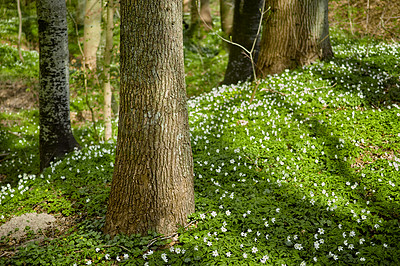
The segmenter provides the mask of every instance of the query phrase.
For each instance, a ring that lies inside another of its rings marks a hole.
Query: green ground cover
[[[0,184],[0,226],[13,216],[32,211],[46,212],[69,221],[54,230],[42,232],[45,238],[38,241],[37,235],[30,233],[26,239],[17,241],[6,237],[0,241],[0,248],[8,253],[0,259],[0,264],[25,265],[115,265],[256,265],[260,264],[275,265],[400,265],[399,181],[400,151],[400,44],[367,40],[349,40],[334,34],[332,41],[336,57],[329,62],[319,62],[304,68],[269,77],[261,82],[254,102],[248,103],[254,84],[248,83],[213,88],[210,92],[192,98],[188,102],[195,173],[196,212],[189,218],[191,225],[180,230],[177,238],[162,238],[151,232],[149,236],[118,236],[112,239],[102,233],[115,153],[115,139],[107,143],[95,141],[92,137],[90,124],[74,128],[74,132],[84,148],[55,163],[38,176],[38,110],[1,113],[0,153],[8,153],[0,162],[0,173],[8,178]],[[203,42],[204,55],[198,55],[195,48],[186,47],[186,66],[191,63],[194,70],[208,64],[220,71],[227,60],[223,50],[217,50],[212,38]],[[193,70],[193,76],[187,76],[188,87],[200,88],[213,78]]]

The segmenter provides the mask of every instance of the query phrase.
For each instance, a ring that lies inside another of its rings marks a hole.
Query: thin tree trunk
[[[220,0],[220,8],[221,28],[227,37],[228,35],[228,37],[232,35],[233,23],[234,11],[235,1],[233,0]]]
[[[37,9],[39,40],[40,84],[39,99],[40,129],[39,140],[40,162],[40,168],[41,172],[55,158],[60,158],[75,148],[79,146],[72,134],[70,120],[69,97],[69,86],[68,35],[66,15],[66,4],[64,0],[37,0]]]
[[[113,27],[114,7],[113,0],[108,0],[107,6],[106,8],[107,12],[106,25],[106,43],[104,53],[104,72],[105,80],[103,84],[104,90],[104,112],[105,134],[105,141],[109,140],[112,136],[111,113],[112,115],[111,103],[112,95],[110,77],[110,70],[111,56],[113,45]]]
[[[191,19],[189,28],[187,32],[187,36],[190,38],[194,37],[195,34],[198,33],[200,23],[199,8],[200,8],[199,5],[200,2],[197,0],[190,0],[190,13]]]
[[[85,12],[84,25],[84,48],[85,62],[89,69],[92,71],[96,70],[96,57],[98,48],[100,43],[101,35],[101,0],[86,0]]]
[[[86,1],[84,0],[77,0],[75,12],[76,22],[79,26],[84,26],[85,16],[85,9]]]
[[[261,43],[260,53],[258,61],[258,72],[263,76],[270,74],[280,73],[284,70],[293,68],[309,64],[318,59],[325,60],[333,56],[329,35],[328,10],[328,0],[266,0],[266,9],[270,7],[271,12],[264,24]]]
[[[211,29],[213,25],[212,20],[210,5],[210,1],[208,0],[199,0],[201,1],[200,8],[200,18],[204,28],[207,31]]]
[[[257,33],[261,16],[261,12],[263,0],[236,0],[235,3],[233,32],[232,35],[232,41],[244,47],[250,51],[257,36]],[[235,84],[241,81],[245,81],[253,77],[253,69],[252,63],[248,55],[244,51],[244,50],[236,45],[230,45],[229,60],[223,84]],[[253,54],[254,63],[257,63],[258,51],[258,40],[256,40],[256,47]]]
[[[190,0],[183,0],[183,12],[190,12]]]
[[[132,234],[147,234],[148,230],[164,234],[175,232],[179,225],[186,225],[188,214],[194,212],[193,165],[188,123],[188,116],[184,76],[182,22],[182,0],[123,0],[121,4],[121,81],[119,125],[115,167],[113,176],[104,232],[113,236],[119,233]]]
[[[194,37],[194,36],[199,38],[200,36],[201,31],[200,25],[202,25],[203,30],[207,31],[211,29],[213,24],[212,23],[212,19],[211,12],[209,4],[209,0],[191,0],[190,2],[190,6],[191,22],[188,30],[187,35],[190,38]]]
[[[22,62],[24,62],[24,60],[21,51],[21,46],[22,28],[22,17],[20,4],[20,0],[17,0],[17,9],[19,21],[18,39],[18,49],[19,57]]]

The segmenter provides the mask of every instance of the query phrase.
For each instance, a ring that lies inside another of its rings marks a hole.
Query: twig
[[[287,96],[289,95],[284,93],[268,88],[262,88],[261,91],[269,91],[270,92],[279,94],[283,96]]]
[[[314,86],[314,89],[306,90],[303,92],[308,92],[320,89],[328,88],[332,88],[336,86],[338,84],[336,83],[332,84],[334,85],[328,86],[324,86],[316,88]]]
[[[125,247],[120,245],[115,244],[113,245],[105,245],[99,246],[102,248],[115,247],[115,246],[123,249],[127,251],[127,252],[131,252],[131,250],[129,250],[129,249]]]
[[[20,137],[18,138],[22,138],[23,137],[19,134],[15,132],[9,131],[8,132],[14,135]]]
[[[179,234],[177,233],[179,232],[176,232],[170,235],[165,237],[161,237],[159,236],[149,241],[149,245],[148,243],[147,247],[148,248],[154,244],[156,242],[160,240],[165,240],[173,237]],[[196,222],[198,221],[196,220],[194,220],[192,221],[184,227],[184,229],[188,228],[191,225]]]

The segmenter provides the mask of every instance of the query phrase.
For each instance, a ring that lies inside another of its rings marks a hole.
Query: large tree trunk
[[[328,10],[328,0],[266,0],[266,9],[270,6],[270,13],[266,18],[263,29],[260,53],[258,63],[259,74],[263,76],[270,74],[280,73],[284,70],[293,68],[309,64],[318,59],[324,60],[333,56],[329,35]]]
[[[220,10],[221,28],[224,33],[228,37],[232,35],[233,23],[235,0],[220,0]]]
[[[263,0],[236,0],[235,3],[233,28],[232,39],[234,43],[239,44],[244,47],[249,51],[252,49],[255,38],[257,38],[257,33],[259,26],[261,15]],[[252,77],[253,73],[253,66],[248,54],[239,46],[230,44],[229,60],[223,84],[235,84],[240,81],[244,81]],[[258,38],[255,44],[255,48],[252,55],[254,63],[257,63],[258,51]]]
[[[96,57],[98,48],[100,43],[101,35],[101,0],[86,0],[85,12],[84,25],[84,48],[85,62],[89,69],[93,71],[96,70]]]
[[[63,157],[67,153],[79,146],[72,134],[70,122],[69,95],[69,87],[68,36],[66,14],[66,4],[64,0],[37,0],[37,13],[39,29],[40,69],[40,89],[39,94],[40,130],[39,139],[40,161],[40,166],[41,172],[55,158]]]
[[[112,131],[111,116],[112,112],[111,105],[112,95],[110,77],[110,70],[111,56],[113,45],[113,27],[114,7],[113,0],[108,0],[106,11],[107,9],[105,36],[106,34],[106,41],[104,53],[104,73],[105,79],[103,84],[104,94],[104,113],[105,135],[105,141],[109,140],[112,136]]]
[[[140,233],[145,234],[150,230],[165,234],[175,232],[178,226],[187,224],[187,215],[194,212],[193,166],[189,132],[184,73],[182,23],[182,0],[123,0],[121,4],[121,81],[119,125],[115,167],[113,176],[104,232],[113,236],[119,233],[132,234]]]

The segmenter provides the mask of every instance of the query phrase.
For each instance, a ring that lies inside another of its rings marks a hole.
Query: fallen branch
[[[148,243],[147,248],[148,248],[153,245],[153,244],[159,240],[164,240],[172,238],[176,236],[177,234],[178,236],[178,232],[176,232],[168,236],[164,237],[159,236],[149,241],[149,245]],[[184,227],[184,229],[188,228],[191,225],[196,222],[198,221],[196,220],[194,220],[192,221]]]

